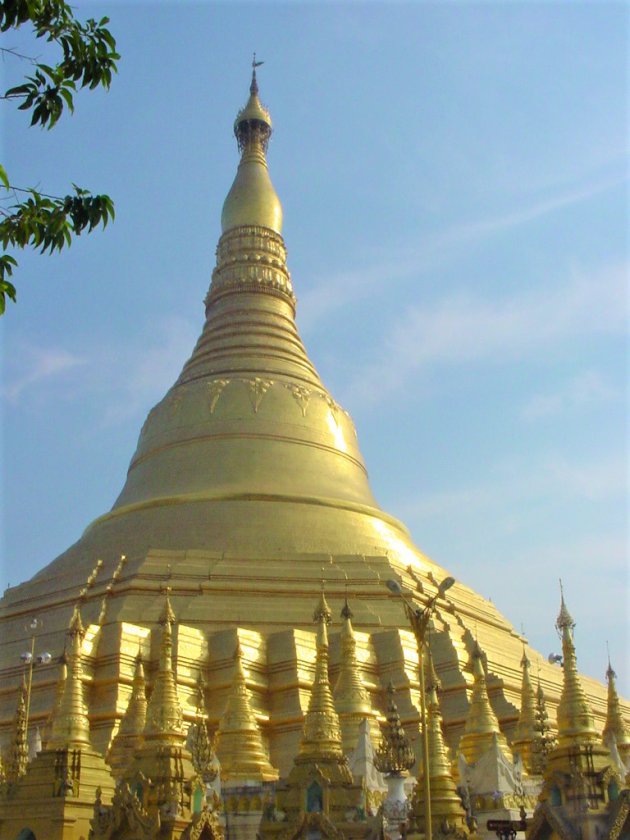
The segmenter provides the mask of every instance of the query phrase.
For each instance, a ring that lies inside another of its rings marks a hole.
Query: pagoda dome
[[[440,651],[436,664],[444,683],[444,719],[451,745],[457,742],[467,712],[470,675],[465,672],[474,638],[483,650],[489,678],[488,691],[499,721],[514,727],[520,698],[520,662],[523,639],[492,604],[462,583],[455,583],[445,600],[439,584],[448,573],[415,547],[405,526],[380,508],[371,490],[353,422],[323,384],[302,343],[295,322],[296,300],[281,233],[282,209],[269,177],[266,155],[272,119],[260,103],[254,69],[249,99],[234,125],[242,160],[223,207],[222,225],[201,334],[177,381],[146,418],[121,492],[111,509],[89,525],[79,540],[27,582],[8,589],[0,602],[0,678],[10,680],[25,644],[24,614],[42,616],[48,649],[61,652],[69,617],[80,599],[90,653],[91,711],[99,725],[90,737],[104,752],[121,711],[120,686],[130,682],[140,637],[162,617],[165,585],[182,634],[174,630],[176,680],[204,667],[220,669],[220,653],[234,629],[251,636],[254,712],[260,713],[270,731],[270,762],[284,773],[292,761],[301,721],[301,688],[309,668],[309,608],[325,576],[327,595],[337,615],[349,590],[353,596],[358,663],[365,665],[373,709],[377,709],[378,680],[387,682],[395,671],[402,685],[418,670],[402,603],[384,584],[395,577],[419,608],[431,601]],[[530,649],[552,703],[560,696],[561,679],[558,670]],[[54,702],[54,684],[43,670],[33,709],[43,722]],[[604,688],[592,679],[584,684],[602,724],[607,706]],[[11,719],[10,697],[6,692],[0,706],[4,721]],[[184,714],[193,715],[185,693],[182,689]],[[331,630],[331,651],[339,649]]]

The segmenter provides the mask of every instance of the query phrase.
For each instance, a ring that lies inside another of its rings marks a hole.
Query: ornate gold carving
[[[159,812],[151,815],[143,806],[138,797],[131,789],[130,784],[126,780],[116,787],[111,807],[103,806],[101,798],[101,788],[97,789],[94,813],[91,823],[91,832],[90,837],[94,840],[109,840],[113,837],[124,836],[127,832],[137,840],[154,840],[159,834],[161,821]],[[150,780],[145,780],[145,784],[150,784]]]
[[[395,691],[391,680],[387,688],[388,696],[386,721],[381,742],[375,752],[374,759],[374,765],[379,772],[386,774],[398,775],[410,769],[415,763],[415,755],[411,744],[402,726],[397,706],[395,700]]]
[[[307,408],[311,395],[311,390],[303,386],[294,384],[285,384],[285,386],[290,392],[299,406],[304,418],[306,415]]]
[[[25,674],[23,676],[19,691],[11,741],[6,759],[5,770],[6,781],[11,785],[16,783],[25,774],[28,758],[26,707],[27,686]]]
[[[206,837],[208,833],[213,840],[222,840],[224,835],[215,811],[205,806],[202,811],[193,815],[191,824],[184,832],[181,836],[181,840],[200,840],[203,833]]]
[[[273,380],[264,379],[260,377],[256,377],[253,379],[246,379],[240,380],[247,386],[249,398],[255,414],[257,413],[264,396],[269,389],[274,384]]]
[[[225,387],[229,384],[230,380],[228,379],[216,379],[210,381],[207,383],[208,397],[208,404],[210,413],[213,414],[219,399]]]

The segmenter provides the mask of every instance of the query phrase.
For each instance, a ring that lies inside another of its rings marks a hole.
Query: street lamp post
[[[395,580],[391,579],[386,582],[388,589],[402,599],[407,617],[414,633],[418,650],[419,662],[419,674],[422,728],[423,764],[425,811],[425,840],[432,840],[432,823],[429,768],[428,727],[426,716],[426,708],[424,662],[424,646],[426,633],[430,619],[436,603],[455,582],[454,578],[446,577],[441,582],[435,595],[429,601],[423,609],[415,606],[405,595],[399,583]]]
[[[32,682],[33,670],[35,664],[48,664],[51,660],[51,654],[46,651],[35,657],[35,647],[36,633],[37,629],[41,627],[43,622],[34,616],[25,628],[31,635],[31,641],[30,650],[21,654],[20,658],[28,667],[25,719],[25,738],[28,749],[28,736],[30,709]]]

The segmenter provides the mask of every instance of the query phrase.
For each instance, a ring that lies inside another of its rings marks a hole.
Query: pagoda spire
[[[505,736],[501,732],[497,717],[491,706],[487,690],[486,677],[482,659],[482,652],[476,640],[472,652],[473,689],[463,735],[460,740],[459,749],[468,764],[474,764],[493,744],[495,737],[501,750],[507,759],[511,762],[511,757]]]
[[[189,728],[187,741],[187,745],[190,751],[193,766],[197,774],[206,782],[212,781],[217,776],[216,761],[214,751],[214,742],[208,732],[207,715],[205,697],[206,684],[200,669],[197,677],[196,690],[197,697],[196,701],[195,720]]]
[[[244,108],[239,111],[234,124],[234,132],[241,155],[241,159],[235,180],[224,203],[221,220],[223,233],[238,227],[260,227],[269,229],[280,235],[282,227],[282,207],[268,174],[266,154],[272,131],[272,121],[269,112],[260,102],[256,69],[264,62],[257,62],[254,57],[252,64],[252,80],[250,86],[250,96]]]
[[[531,772],[536,775],[542,775],[546,769],[548,756],[557,743],[550,724],[549,717],[546,707],[545,697],[539,677],[536,695],[535,716],[535,722],[534,726],[535,734],[535,738],[532,745],[531,758],[532,768]]]
[[[304,758],[313,759],[330,757],[341,758],[343,754],[339,718],[335,709],[328,674],[328,665],[329,655],[327,626],[331,623],[332,615],[325,598],[323,580],[321,594],[312,619],[317,625],[316,655],[315,672],[311,696],[304,722],[303,734],[299,754],[300,759]]]
[[[428,741],[431,812],[431,819],[435,834],[444,833],[462,836],[468,834],[465,811],[454,781],[442,730],[442,717],[437,693],[441,687],[435,671],[430,646],[427,645],[424,659]],[[419,826],[424,826],[424,796],[417,796],[414,805],[414,817]],[[418,791],[423,788],[419,784]]]
[[[379,772],[390,775],[407,775],[407,771],[414,765],[416,760],[412,745],[403,728],[395,698],[395,689],[390,679],[387,689],[387,703],[386,720],[381,741],[374,755],[374,765]]]
[[[145,740],[164,740],[179,745],[183,745],[185,738],[183,730],[182,710],[178,698],[175,678],[172,665],[172,626],[176,620],[170,602],[170,588],[166,586],[162,613],[159,622],[161,630],[159,664],[158,671],[147,708],[144,735]]]
[[[619,698],[616,687],[616,674],[612,667],[609,656],[606,674],[608,688],[607,693],[607,714],[602,736],[603,743],[610,748],[611,741],[614,739],[619,755],[626,766],[630,766],[630,731],[622,715]]]
[[[512,748],[515,754],[520,754],[524,771],[528,774],[534,773],[532,747],[536,738],[536,699],[530,676],[530,661],[526,652],[525,645],[523,645],[523,653],[521,661],[522,673],[521,696],[521,705],[519,717],[512,743]]]
[[[113,740],[108,753],[107,759],[114,775],[118,778],[123,776],[126,768],[142,741],[146,720],[147,707],[145,673],[141,654],[139,650],[135,662],[131,693],[117,733]]]
[[[26,771],[28,756],[26,709],[27,686],[25,674],[23,674],[18,694],[17,706],[13,723],[12,735],[5,766],[6,781],[10,784],[14,784],[23,776]]]
[[[561,582],[561,607],[556,623],[556,628],[562,640],[563,664],[563,687],[557,711],[559,747],[591,743],[598,739],[592,712],[589,707],[579,678],[573,634],[575,623],[566,606]]]
[[[240,644],[237,640],[234,662],[234,677],[226,708],[220,722],[218,748],[222,779],[229,781],[242,780],[270,781],[278,778],[278,771],[271,766],[263,746],[261,734],[251,703],[247,686]]]
[[[341,658],[340,669],[333,695],[336,710],[339,715],[344,751],[347,755],[356,747],[359,726],[362,720],[374,716],[368,694],[362,680],[356,655],[356,640],[352,623],[353,615],[346,598],[341,613],[342,622],[341,635]]]
[[[69,650],[66,654],[67,664],[67,677],[63,683],[63,691],[53,715],[50,740],[46,749],[55,749],[89,747],[90,743],[89,734],[90,728],[87,708],[85,702],[82,678],[82,643],[85,633],[79,608],[75,605],[67,633]]]

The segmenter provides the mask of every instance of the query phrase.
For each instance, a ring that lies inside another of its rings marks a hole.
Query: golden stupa
[[[206,684],[208,726],[217,732],[232,688],[236,647],[269,765],[287,777],[299,748],[315,667],[317,638],[310,618],[324,578],[333,620],[330,626],[330,682],[335,687],[345,650],[341,612],[347,596],[352,606],[355,678],[376,713],[384,709],[385,686],[394,681],[403,725],[418,731],[417,649],[401,602],[384,584],[393,578],[420,607],[434,596],[447,573],[414,546],[405,525],[380,509],[372,493],[351,417],[326,390],[307,354],[294,324],[296,302],[281,234],[282,208],[269,176],[266,155],[272,120],[260,101],[254,69],[249,99],[233,126],[242,158],[222,211],[222,227],[201,336],[175,384],[146,417],[123,489],[111,510],[90,524],[77,542],[29,581],[7,590],[0,604],[0,740],[8,746],[22,679],[21,653],[32,643],[26,625],[33,615],[42,621],[34,641],[34,651],[49,650],[53,659],[34,667],[29,726],[45,729],[56,697],[68,621],[78,606],[85,626],[82,672],[93,748],[106,755],[132,693],[139,650],[144,661],[149,694],[159,678],[159,623],[167,586],[175,620],[172,639],[175,682],[184,722],[194,722],[200,672]],[[461,582],[436,602],[430,641],[434,664],[442,686],[441,705],[448,745],[456,747],[464,727],[477,668],[485,669],[488,698],[504,735],[511,740],[519,717],[524,639],[494,605]],[[553,721],[562,686],[562,670],[526,645],[532,671],[539,676]],[[604,728],[606,689],[592,678],[581,679],[598,731]],[[360,713],[365,716],[365,697],[358,691]]]

